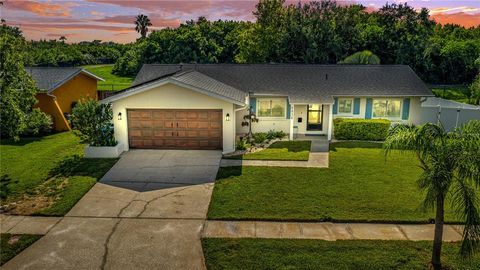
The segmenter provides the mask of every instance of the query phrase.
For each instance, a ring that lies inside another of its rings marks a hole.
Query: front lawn
[[[85,69],[94,74],[106,80],[104,81],[98,81],[98,91],[115,91],[124,89],[130,87],[134,77],[124,77],[112,74],[113,64],[108,64],[106,65],[94,65],[84,66]]]
[[[0,234],[0,265],[2,265],[8,261],[16,255],[39,239],[42,235],[30,235],[26,234],[22,235]]]
[[[203,249],[206,263],[208,270],[223,269],[329,269],[335,270],[346,269],[374,269],[378,270],[403,269],[407,270],[420,269],[428,269],[431,253],[432,243],[427,241],[416,242],[412,241],[379,241],[357,240],[340,241],[302,240],[270,239],[222,239],[208,238],[202,239]],[[462,269],[480,269],[480,254],[475,255],[470,261],[463,260],[458,256],[459,244],[455,243],[444,243],[442,250],[442,259],[445,269],[455,270]]]
[[[313,168],[249,167],[227,167],[219,170],[207,218],[214,219],[251,220],[298,220],[331,221],[407,222],[427,222],[434,217],[433,213],[426,213],[419,210],[423,196],[419,191],[416,181],[421,172],[414,155],[393,152],[386,163],[380,143],[356,142],[339,142],[330,145],[330,167],[325,169]],[[446,209],[446,221],[455,221],[452,212]]]
[[[64,215],[115,163],[117,159],[83,159],[83,145],[75,135],[70,132],[66,132],[38,138],[28,138],[15,142],[8,140],[2,140],[0,145],[1,177],[1,190],[2,204],[8,205],[7,211],[14,214],[29,215],[33,214],[50,215]]]
[[[256,160],[285,160],[302,161],[306,161],[309,159],[309,155],[311,142],[309,141],[280,141],[272,144],[267,149],[261,150],[257,152],[246,154],[242,156],[229,157],[233,159]]]

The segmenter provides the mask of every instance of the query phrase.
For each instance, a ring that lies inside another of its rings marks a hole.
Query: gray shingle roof
[[[42,91],[46,91],[50,92],[57,88],[78,74],[83,72],[92,77],[102,80],[102,79],[90,73],[79,67],[26,67],[25,70],[31,75],[33,79],[36,83],[38,88]]]
[[[231,99],[240,103],[245,103],[246,99],[247,93],[241,91],[223,83],[203,74],[193,70],[178,73],[171,76],[171,79],[176,81],[202,90],[207,91],[211,94],[222,97],[225,97]]]
[[[149,64],[143,66],[133,83],[134,86],[180,71],[195,70],[216,80],[246,93],[251,93],[259,95],[266,94],[289,96],[292,103],[332,102],[334,96],[434,96],[428,88],[409,66],[403,65],[315,65],[293,64],[190,64],[177,65]]]
[[[246,101],[247,93],[239,90],[229,85],[225,84],[195,70],[191,69],[184,71],[178,71],[172,74],[165,74],[157,78],[151,79],[118,92],[114,95],[102,100],[102,102],[108,103],[131,95],[151,89],[162,83],[171,83],[209,95],[215,97],[229,101],[239,105],[245,105]]]

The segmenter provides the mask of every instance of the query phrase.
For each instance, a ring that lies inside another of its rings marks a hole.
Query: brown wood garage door
[[[165,149],[202,149],[209,150],[222,149],[222,110],[189,110],[155,109],[131,109],[127,111],[128,117],[128,126],[129,148]]]

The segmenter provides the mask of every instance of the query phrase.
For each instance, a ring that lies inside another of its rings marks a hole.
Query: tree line
[[[62,41],[39,41],[31,42],[33,62],[38,65],[76,65],[115,62],[114,73],[121,75],[135,75],[144,63],[288,63],[335,64],[358,52],[368,50],[378,57],[381,64],[407,64],[425,81],[434,84],[468,84],[472,82],[480,66],[480,26],[470,28],[449,24],[443,26],[430,19],[428,9],[416,10],[407,4],[387,4],[377,11],[369,12],[364,6],[356,4],[345,6],[329,0],[316,2],[285,5],[285,0],[259,0],[254,13],[257,21],[251,22],[218,20],[210,21],[203,17],[183,23],[178,28],[167,28],[151,32],[147,37],[148,26],[152,26],[147,16],[137,17],[134,28],[142,35],[136,42],[125,45],[95,41],[72,44],[67,44]]]

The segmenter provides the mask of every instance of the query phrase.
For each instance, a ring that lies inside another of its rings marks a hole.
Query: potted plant
[[[82,100],[73,108],[71,118],[75,134],[79,136],[87,145],[85,148],[85,157],[90,158],[114,158],[119,156],[123,151],[123,146],[115,140],[114,136],[113,117],[113,112],[110,104],[104,104],[92,99],[88,99],[86,100]]]

